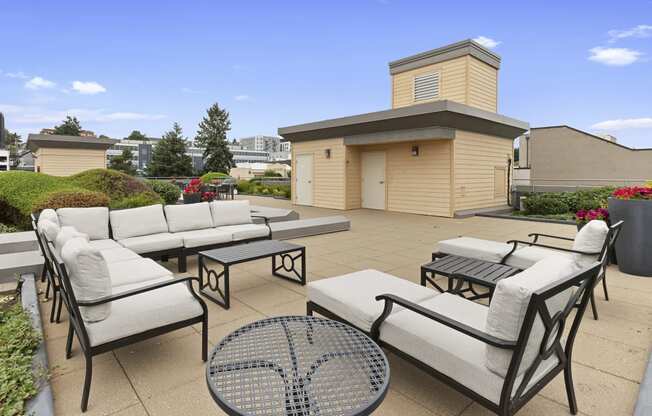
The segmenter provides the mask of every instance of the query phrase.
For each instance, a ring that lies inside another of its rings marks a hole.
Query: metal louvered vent
[[[417,101],[427,100],[438,97],[439,93],[439,73],[433,73],[431,74],[422,75],[414,77],[414,100]]]

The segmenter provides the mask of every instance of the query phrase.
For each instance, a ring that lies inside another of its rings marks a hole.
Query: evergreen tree
[[[192,158],[186,154],[187,148],[187,143],[183,135],[182,129],[179,124],[175,122],[172,129],[164,134],[159,142],[154,146],[152,154],[152,159],[150,163],[147,167],[147,172],[149,176],[160,176],[164,177],[175,176],[191,176],[193,173]]]
[[[59,135],[80,136],[81,134],[82,128],[79,121],[76,117],[67,116],[65,120],[61,124],[54,127],[54,134]]]
[[[6,145],[6,149],[10,151],[10,156],[9,156],[11,168],[14,169],[18,167],[20,162],[20,158],[22,151],[24,147],[21,136],[17,133],[11,132],[5,129]]]
[[[134,164],[134,155],[132,151],[128,148],[123,150],[121,155],[115,156],[110,160],[109,168],[123,172],[130,175],[136,175],[136,168]]]
[[[225,109],[220,109],[219,105],[215,103],[207,110],[207,114],[199,124],[199,128],[195,141],[196,145],[205,148],[203,155],[205,172],[220,172],[228,174],[231,168],[235,166],[233,156],[228,148],[228,143],[226,135],[231,128],[231,124],[229,118],[229,114]]]
[[[137,130],[134,130],[130,133],[131,134],[124,139],[133,140],[147,141],[147,137],[141,132]]]

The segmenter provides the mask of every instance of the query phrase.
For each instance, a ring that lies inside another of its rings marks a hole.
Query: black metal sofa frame
[[[574,241],[574,239],[566,237],[539,233],[533,233],[527,234],[533,241],[514,240],[510,240],[505,243],[513,245],[511,251],[504,256],[499,264],[504,264],[507,260],[518,248],[520,244],[545,248],[569,253],[598,256],[601,267],[600,272],[596,280],[595,287],[602,281],[605,300],[609,301],[606,279],[606,273],[616,241],[622,229],[624,222],[620,221],[610,226],[605,240],[600,252],[586,252],[539,243],[539,238],[546,238],[567,241]],[[594,290],[591,290],[590,302],[594,319],[598,320],[599,317],[595,300]],[[421,284],[426,287],[428,282],[434,286],[438,286],[428,276],[422,277]],[[432,260],[444,257],[448,255],[448,253],[436,252],[432,254]],[[456,291],[461,293],[467,290],[473,292],[476,296],[480,296],[473,288],[472,284],[469,283],[469,288],[462,290],[456,289]],[[464,280],[463,277],[459,280]]]
[[[54,271],[52,278],[58,281],[59,287],[59,311],[61,302],[65,303],[69,315],[68,320],[69,324],[66,345],[66,360],[72,356],[72,347],[73,335],[76,335],[85,358],[85,376],[81,404],[82,413],[87,410],[92,376],[92,357],[109,351],[154,337],[198,323],[202,323],[202,360],[207,362],[208,344],[208,311],[205,303],[195,291],[192,282],[198,282],[199,278],[193,277],[175,278],[167,281],[151,284],[138,288],[89,301],[78,301],[74,294],[65,265],[55,252],[51,242],[46,244],[46,263],[50,263],[53,267]],[[186,284],[191,294],[199,303],[203,311],[202,315],[156,328],[98,345],[92,346],[83,320],[80,313],[79,307],[97,306],[163,288],[175,284]]]
[[[464,394],[500,416],[512,416],[560,373],[564,373],[566,391],[570,409],[572,414],[577,414],[577,403],[574,390],[571,365],[573,345],[582,319],[598,275],[602,266],[596,262],[591,268],[580,272],[560,284],[550,286],[543,288],[532,295],[526,313],[517,341],[503,340],[459,322],[452,317],[433,312],[407,300],[391,294],[377,295],[376,300],[385,302],[383,312],[373,325],[369,334],[379,345]],[[495,403],[464,385],[395,347],[380,340],[380,331],[383,323],[391,312],[394,304],[399,305],[418,314],[494,347],[513,351],[512,357],[501,393],[499,405]],[[523,378],[519,385],[515,386],[520,366],[527,344],[532,326],[539,315],[546,329],[538,354],[533,363],[523,374]],[[573,286],[577,288],[562,311],[551,316],[545,301]],[[526,390],[540,363],[553,355],[557,355],[559,362],[557,366]],[[313,302],[307,301],[307,314],[311,315],[316,312],[323,316],[343,322],[365,332],[336,314]],[[564,346],[562,346],[562,337],[567,319],[575,307],[578,309],[574,317]],[[516,392],[512,398],[512,389],[516,387]]]

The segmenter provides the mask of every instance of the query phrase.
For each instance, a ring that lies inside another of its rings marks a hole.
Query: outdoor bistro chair
[[[540,233],[533,233],[527,234],[533,241],[511,240],[504,243],[467,237],[462,237],[439,242],[439,251],[432,254],[433,261],[451,254],[504,264],[524,270],[530,267],[538,261],[556,253],[581,257],[587,263],[597,260],[601,267],[595,283],[596,287],[601,280],[605,298],[609,302],[606,278],[606,274],[616,242],[622,229],[623,220],[609,226],[605,236],[595,247],[601,246],[598,250],[589,252],[572,248],[566,248],[540,243],[539,240],[543,238],[574,242],[578,239]],[[593,289],[592,289],[590,299],[593,316],[597,321],[598,315]],[[468,289],[477,295],[470,283]],[[461,278],[456,291],[460,291]],[[426,285],[427,279],[421,283]],[[584,226],[589,227],[590,223]]]
[[[52,302],[50,316],[50,322],[60,322],[61,310],[63,301],[60,295],[60,282],[56,275],[56,271],[53,265],[53,259],[49,255],[47,248],[47,238],[38,229],[36,216],[31,213],[31,221],[33,229],[36,235],[38,244],[41,252],[44,258],[44,264],[40,282],[44,282],[47,278],[47,284],[46,288],[45,299],[49,298],[50,289],[52,291]]]
[[[202,360],[207,361],[208,314],[206,305],[193,289],[192,282],[199,280],[194,277],[173,278],[173,276],[121,286],[113,289],[110,295],[97,298],[80,300],[75,292],[69,271],[72,267],[73,273],[79,273],[78,265],[65,263],[55,250],[53,244],[48,242],[46,247],[49,255],[55,259],[54,264],[61,281],[60,294],[69,311],[69,325],[66,344],[66,358],[71,358],[73,335],[76,335],[85,359],[85,376],[81,404],[82,413],[87,410],[92,376],[92,357],[119,348],[198,323],[202,323]],[[86,318],[94,308],[111,308],[105,319],[90,322]],[[98,276],[78,276],[75,277],[79,288],[80,278],[92,279]]]
[[[486,306],[450,293],[441,293],[378,271],[370,270],[313,282],[308,287],[307,311],[310,316],[315,312],[326,317],[348,323],[366,332],[384,348],[449,385],[498,415],[512,416],[558,375],[563,372],[570,411],[575,415],[578,411],[574,389],[571,365],[573,345],[601,265],[596,262],[587,268],[582,268],[569,257],[553,256],[540,261],[533,267],[498,283],[491,306]],[[375,318],[369,330],[365,324]],[[570,314],[577,305],[576,315]],[[567,323],[571,328],[565,331]]]

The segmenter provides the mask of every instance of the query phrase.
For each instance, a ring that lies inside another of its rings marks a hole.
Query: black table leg
[[[198,269],[199,267],[200,292],[210,300],[226,309],[230,308],[229,272],[229,266],[224,264],[222,272],[218,273],[214,270],[207,268],[203,260],[202,256],[199,256]],[[220,281],[222,278],[224,282],[224,292],[220,288]],[[204,282],[203,273],[206,272],[206,282]]]
[[[292,255],[295,252],[279,254],[280,264],[277,264],[276,255],[272,256],[272,275],[303,285],[306,285],[306,267],[305,248],[301,248],[297,255]],[[297,270],[296,263],[299,259],[301,262],[301,272]],[[281,270],[294,274],[290,276],[279,272]]]

